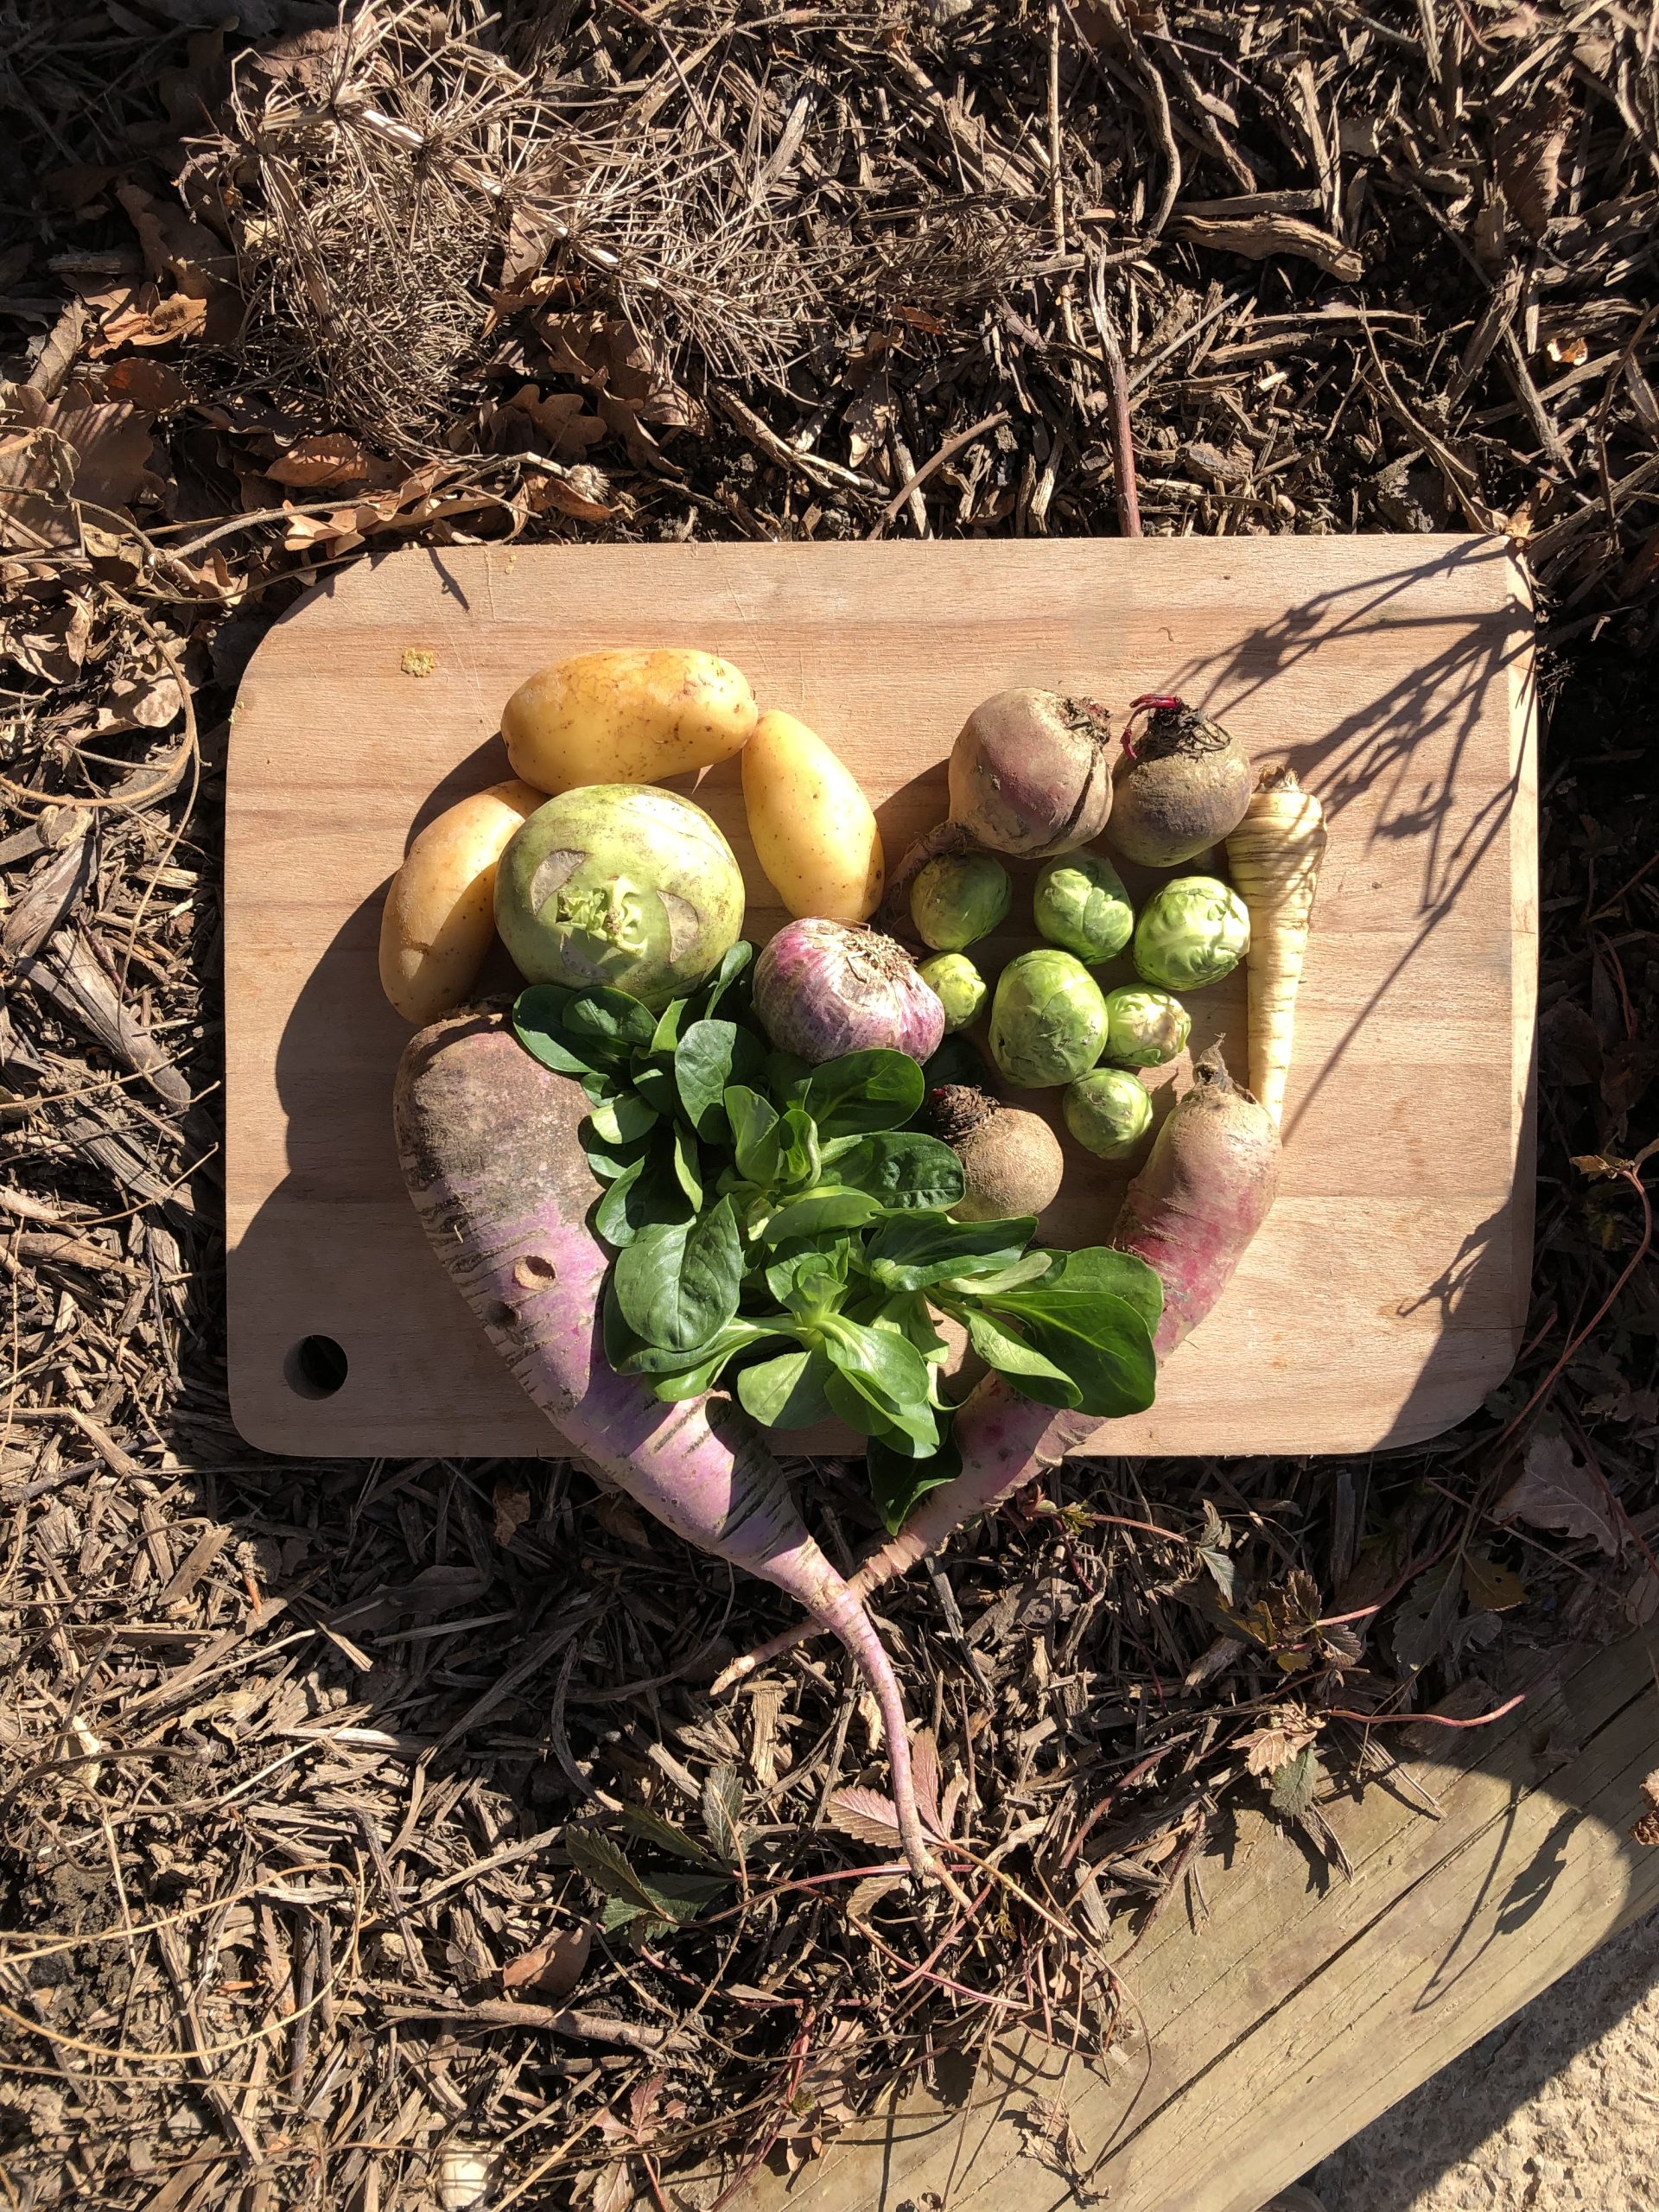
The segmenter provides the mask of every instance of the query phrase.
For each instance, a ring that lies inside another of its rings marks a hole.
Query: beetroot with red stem
[[[1147,694],[1133,701],[1121,757],[1113,772],[1114,797],[1109,841],[1122,856],[1141,866],[1161,868],[1179,866],[1222,842],[1241,822],[1250,798],[1252,772],[1249,757],[1225,728],[1173,695]]]

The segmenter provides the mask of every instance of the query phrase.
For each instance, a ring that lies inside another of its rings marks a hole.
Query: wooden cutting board
[[[1518,570],[1502,539],[1376,537],[830,545],[468,548],[365,559],[321,586],[273,629],[250,664],[234,717],[228,786],[226,943],[230,1389],[237,1426],[255,1446],[301,1455],[557,1453],[559,1440],[516,1388],[429,1250],[401,1186],[390,1129],[392,1072],[409,1032],[379,995],[375,954],[382,897],[415,825],[506,771],[498,715],[515,684],[542,663],[607,644],[699,645],[740,664],[763,703],[798,713],[842,754],[874,800],[890,857],[945,810],[944,758],[966,712],[993,690],[1034,683],[1101,697],[1116,716],[1141,690],[1176,690],[1227,721],[1261,762],[1288,761],[1327,806],[1331,838],[1301,999],[1280,1200],[1214,1315],[1166,1367],[1154,1409],[1109,1432],[1119,1452],[1330,1452],[1415,1442],[1465,1415],[1512,1363],[1526,1307],[1532,1230],[1531,1075],[1537,930],[1532,624]],[[1069,1145],[1068,1179],[1045,1231],[1067,1245],[1103,1239],[1125,1179]],[[743,861],[757,940],[783,918],[748,844],[735,760],[696,785]],[[1242,1073],[1245,1047],[1242,976],[1192,998],[1195,1052],[1221,1035]],[[1031,942],[1028,870],[1021,872],[1008,933],[981,948],[988,971]]]

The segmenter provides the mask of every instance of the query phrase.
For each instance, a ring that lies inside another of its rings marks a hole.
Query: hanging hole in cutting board
[[[346,1352],[337,1340],[322,1334],[310,1334],[299,1340],[289,1351],[283,1362],[283,1376],[289,1387],[296,1395],[313,1400],[325,1399],[336,1394],[346,1380],[349,1364]]]

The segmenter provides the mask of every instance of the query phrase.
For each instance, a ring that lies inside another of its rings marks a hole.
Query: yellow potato
[[[856,780],[836,754],[808,727],[787,713],[772,710],[760,717],[743,753],[742,783],[749,828],[760,867],[793,917],[816,916],[854,924],[868,918],[881,899],[885,869],[881,841],[873,811]]]
[[[652,783],[722,761],[741,748],[755,725],[758,710],[747,680],[736,667],[708,653],[687,650],[615,649],[579,655],[536,672],[515,691],[503,713],[501,728],[514,773],[548,795],[601,783]]]
[[[473,794],[437,817],[416,837],[390,889],[383,912],[379,950],[379,975],[387,999],[407,1020],[420,1027],[465,1002],[473,988],[494,938],[494,878],[500,855],[525,818],[543,803],[543,794],[521,780],[508,780]]]

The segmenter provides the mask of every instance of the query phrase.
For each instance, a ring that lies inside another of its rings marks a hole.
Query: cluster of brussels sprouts
[[[1136,917],[1125,885],[1108,860],[1076,851],[1047,861],[1033,894],[1034,920],[1047,945],[1019,956],[1002,969],[993,993],[966,950],[1003,922],[1013,901],[1010,875],[992,854],[976,852],[937,857],[920,870],[911,892],[912,922],[931,951],[919,973],[944,1006],[947,1033],[974,1022],[990,997],[989,1052],[1007,1082],[1024,1089],[1065,1085],[1061,1110],[1077,1142],[1103,1159],[1123,1159],[1136,1148],[1151,1124],[1152,1100],[1134,1071],[1173,1060],[1186,1045],[1192,1020],[1176,992],[1200,988],[1230,974],[1249,949],[1249,923],[1246,906],[1226,884],[1208,876],[1179,876],[1159,887]],[[1113,959],[1128,948],[1141,983],[1103,992],[1089,968]]]

